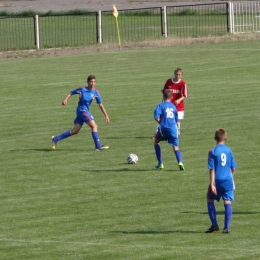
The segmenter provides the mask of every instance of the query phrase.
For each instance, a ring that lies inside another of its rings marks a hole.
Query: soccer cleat
[[[158,169],[164,169],[164,167],[163,163],[159,163],[155,165],[155,168]]]
[[[217,226],[213,227],[215,226],[212,226],[206,230],[205,233],[211,233],[219,231],[219,227]]]
[[[181,163],[180,161],[179,166],[180,171],[185,171],[185,170],[184,166],[182,162]]]
[[[56,149],[57,142],[55,142],[54,138],[55,140],[55,136],[52,136],[52,148],[53,150]]]
[[[102,145],[99,149],[97,148],[96,147],[96,151],[102,151],[110,148],[108,147],[110,146],[106,146]]]
[[[227,228],[228,229],[223,229],[222,233],[225,234],[229,234],[230,232],[231,231]]]

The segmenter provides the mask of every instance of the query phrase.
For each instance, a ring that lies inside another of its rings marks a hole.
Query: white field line
[[[73,84],[70,82],[52,82],[54,83],[50,83],[42,84],[42,86],[57,86],[65,84]]]

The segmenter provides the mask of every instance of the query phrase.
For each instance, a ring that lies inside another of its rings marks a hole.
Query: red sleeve
[[[168,85],[169,78],[164,85],[163,89],[161,90],[162,94],[164,90],[169,88],[169,83]]]
[[[183,81],[183,87],[181,91],[183,96],[186,98],[188,97],[188,90],[187,85],[185,81]]]

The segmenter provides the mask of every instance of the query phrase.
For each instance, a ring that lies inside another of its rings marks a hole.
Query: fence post
[[[34,26],[35,30],[35,44],[37,49],[40,49],[40,44],[39,29],[39,17],[37,14],[35,17],[35,22]]]
[[[167,24],[167,7],[165,6],[163,6],[163,8],[164,12],[163,10],[164,16],[164,36],[165,38],[168,37]]]
[[[229,2],[229,17],[230,29],[230,33],[233,34],[234,32],[234,14],[233,3],[231,2]]]
[[[98,15],[98,33],[99,43],[102,43],[102,14],[101,10],[99,10]]]

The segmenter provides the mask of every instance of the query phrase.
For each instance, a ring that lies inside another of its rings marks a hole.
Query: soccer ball
[[[135,154],[129,154],[127,157],[127,163],[130,164],[136,164],[138,161],[138,156]]]

